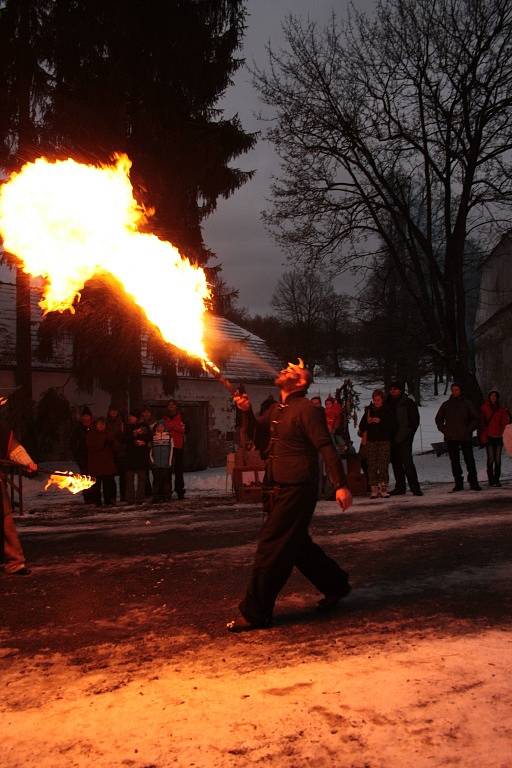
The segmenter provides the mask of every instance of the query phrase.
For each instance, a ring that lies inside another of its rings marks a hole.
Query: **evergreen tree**
[[[46,1],[21,0],[8,2],[0,0],[0,106],[0,170],[9,171],[39,152],[43,142],[43,125],[49,90],[48,75],[42,64],[42,52],[44,48],[44,27],[49,5]],[[30,282],[30,277],[16,267],[16,358],[15,381],[19,388],[16,399],[17,405],[15,417],[17,431],[25,437],[29,428],[32,403],[32,392]],[[9,254],[1,253],[2,259],[12,264]]]
[[[252,147],[256,138],[244,132],[236,115],[226,120],[216,106],[243,61],[235,56],[244,32],[245,9],[243,0],[155,0],[151,3],[92,0],[4,0],[0,20],[0,44],[2,71],[8,75],[0,93],[4,110],[0,118],[1,163],[8,169],[44,151],[54,157],[72,157],[85,162],[107,161],[114,152],[126,152],[133,161],[133,180],[139,201],[156,209],[149,226],[153,232],[171,241],[193,260],[205,265],[210,254],[202,239],[201,220],[214,210],[219,196],[228,197],[252,175],[230,166],[232,160]],[[132,392],[140,391],[140,355],[133,357],[134,349],[141,349],[133,337],[121,346],[107,333],[104,343],[113,345],[112,354],[98,355],[88,316],[108,317],[109,327],[132,325],[133,308],[122,301],[104,304],[104,291],[91,288],[87,295],[88,309],[77,313],[74,334],[74,372],[82,382],[101,378],[104,386],[113,387],[117,376],[124,387],[124,372],[128,369]],[[26,131],[21,116],[25,104],[30,105]],[[24,89],[15,83],[24,72]],[[66,327],[62,323],[52,322],[51,329]],[[170,355],[165,367],[174,367]]]

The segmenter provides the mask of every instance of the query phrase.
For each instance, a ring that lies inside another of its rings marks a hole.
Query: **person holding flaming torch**
[[[2,528],[0,532],[2,536],[4,569],[5,573],[11,575],[27,575],[31,572],[26,566],[25,556],[16,530],[12,512],[5,475],[0,472],[0,514],[2,521]],[[15,438],[12,430],[4,423],[0,423],[0,459],[14,462],[23,466],[30,472],[37,472],[38,466],[31,458],[25,449]]]
[[[299,364],[290,364],[278,374],[275,382],[280,390],[280,402],[272,404],[259,418],[253,415],[248,395],[236,393],[233,398],[236,407],[243,412],[254,437],[255,444],[266,458],[264,501],[266,519],[259,536],[252,574],[245,596],[239,606],[240,616],[227,624],[228,631],[237,632],[267,627],[271,624],[275,601],[295,566],[303,573],[324,596],[318,603],[318,611],[331,611],[351,590],[347,574],[312,541],[308,530],[316,504],[318,487],[318,452],[322,456],[332,483],[336,490],[336,500],[344,511],[351,506],[352,501],[343,466],[333,446],[322,410],[316,407],[305,395],[313,378],[299,358]]]

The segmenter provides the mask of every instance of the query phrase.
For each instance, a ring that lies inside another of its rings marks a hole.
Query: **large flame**
[[[57,486],[58,488],[67,490],[74,494],[81,492],[90,488],[95,484],[96,480],[88,475],[75,474],[71,472],[57,471],[50,475],[45,487],[46,490],[53,485]]]
[[[0,231],[5,249],[18,257],[25,272],[46,280],[41,306],[44,312],[69,310],[85,283],[95,275],[108,274],[114,276],[160,332],[164,340],[200,359],[211,368],[203,344],[203,325],[206,301],[210,296],[204,271],[183,258],[174,246],[152,234],[141,233],[137,229],[145,220],[145,214],[135,199],[129,176],[131,162],[126,155],[119,155],[113,165],[97,166],[78,163],[70,159],[54,162],[41,158],[27,164],[0,186]]]

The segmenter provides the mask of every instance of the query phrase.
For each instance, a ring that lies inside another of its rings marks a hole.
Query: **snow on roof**
[[[225,349],[225,359],[217,361],[225,377],[235,380],[245,380],[273,382],[277,371],[282,367],[282,363],[262,339],[227,319],[213,315],[209,315],[207,321],[206,342],[213,341],[215,348]]]
[[[219,366],[224,376],[234,380],[273,382],[276,372],[281,366],[281,362],[262,339],[232,322],[223,318],[209,314],[207,318],[206,342],[214,360]],[[15,308],[15,285],[0,280],[0,367],[12,368],[15,364],[16,315]],[[38,306],[39,297],[34,289],[31,298],[32,333],[33,364],[37,369],[58,370],[70,370],[72,362],[72,343],[70,339],[64,339],[55,344],[54,353],[50,360],[41,360],[37,357],[38,335],[38,328],[41,318],[41,312]],[[143,339],[143,372],[147,375],[158,375],[159,371],[144,353],[147,347]],[[179,374],[187,376],[185,372]]]

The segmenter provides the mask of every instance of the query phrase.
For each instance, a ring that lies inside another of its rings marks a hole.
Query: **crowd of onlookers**
[[[167,404],[166,410],[161,418],[155,418],[150,408],[145,406],[141,411],[131,410],[124,418],[118,408],[111,406],[106,415],[94,418],[88,406],[83,409],[72,435],[72,453],[81,473],[95,477],[97,482],[88,490],[83,492],[85,502],[99,506],[112,506],[118,502],[141,503],[149,496],[155,503],[171,500],[173,492],[182,500],[185,494],[183,467],[183,453],[185,434],[185,425],[175,400],[171,399]]]
[[[83,409],[72,436],[72,452],[81,472],[96,477],[97,483],[83,494],[87,503],[110,506],[118,502],[140,503],[150,496],[155,503],[170,500],[174,492],[180,500],[184,497],[183,453],[185,426],[175,400],[170,399],[163,417],[156,419],[149,407],[130,412],[124,418],[118,409],[111,405],[106,416],[94,418],[87,406]],[[413,458],[413,440],[420,423],[418,407],[414,400],[405,393],[403,382],[393,381],[387,391],[376,388],[358,426],[360,440],[359,456],[372,499],[406,494],[407,486],[414,495],[423,496]],[[475,430],[481,445],[487,449],[487,473],[490,486],[500,486],[503,433],[510,420],[509,410],[501,405],[499,393],[493,389],[479,410],[465,397],[459,384],[452,383],[450,397],[440,407],[435,417],[437,426],[444,437],[445,447],[450,459],[455,492],[464,489],[464,480],[460,457],[461,452],[465,463],[469,488],[476,491],[480,490],[473,451]],[[334,443],[343,456],[354,451],[349,431],[349,415],[341,402],[333,396],[326,397],[323,407],[320,396],[312,396],[315,405],[324,408],[327,425]],[[391,463],[395,484],[393,490],[389,489],[389,467]],[[273,402],[273,397],[262,403],[262,411]]]
[[[414,400],[405,393],[403,382],[393,381],[386,392],[380,388],[375,390],[360,422],[358,431],[361,441],[359,452],[362,469],[366,477],[372,499],[406,494],[407,485],[415,496],[423,496],[413,458],[413,440],[420,423],[418,407]],[[489,486],[500,487],[501,465],[504,433],[511,419],[508,409],[501,404],[499,392],[493,389],[479,409],[463,395],[462,387],[457,383],[452,383],[450,397],[440,407],[435,418],[437,427],[444,437],[444,446],[449,456],[454,482],[453,493],[464,489],[464,480],[460,457],[462,453],[467,472],[467,481],[471,490],[480,491],[473,449],[476,441],[487,451],[487,473]],[[343,411],[343,405],[329,396],[325,402],[326,421],[334,442],[343,452],[348,453],[353,450],[348,430],[348,421]],[[388,490],[390,463],[393,469],[395,485],[394,490]],[[321,407],[320,397],[311,397],[312,402]],[[474,439],[475,431],[478,437]]]

